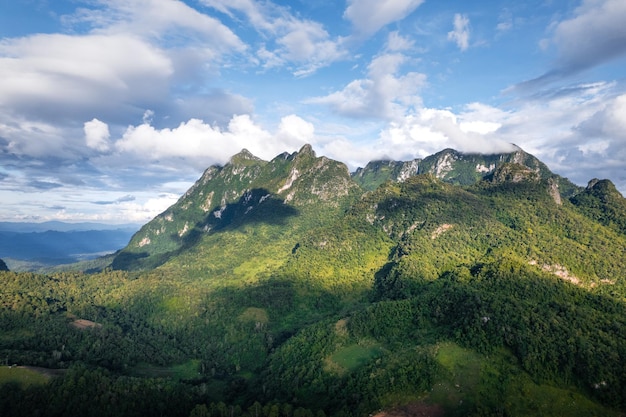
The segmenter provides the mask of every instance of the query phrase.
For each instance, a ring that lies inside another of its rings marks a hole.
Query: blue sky
[[[592,178],[610,178],[622,193],[626,192],[626,16],[624,0],[447,1],[421,0],[273,1],[231,0],[0,0],[0,199],[0,221],[37,221],[52,220],[144,223],[173,203],[211,164],[223,164],[243,147],[267,160],[284,151],[292,152],[309,142],[317,153],[345,162],[353,170],[371,160],[385,158],[404,160],[423,157],[449,147],[468,152],[504,152],[514,143],[544,161],[554,171],[583,186]]]

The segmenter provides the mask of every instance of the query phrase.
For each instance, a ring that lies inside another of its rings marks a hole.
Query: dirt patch
[[[73,326],[79,329],[83,330],[91,328],[97,328],[102,327],[102,325],[98,323],[89,320],[83,319],[76,319],[70,324]]]
[[[451,229],[454,226],[451,224],[441,224],[437,229],[433,231],[431,235],[431,239],[435,239],[445,232]]]
[[[56,369],[39,367],[31,366],[19,366],[16,368],[21,368],[30,370],[38,373],[47,377],[53,377],[62,375],[68,370],[64,369]]]
[[[406,405],[395,409],[382,411],[376,414],[374,417],[444,417],[445,415],[444,409],[440,406],[435,404],[428,404],[423,402],[419,402]]]

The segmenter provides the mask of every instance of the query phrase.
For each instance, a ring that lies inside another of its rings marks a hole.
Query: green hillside
[[[29,385],[0,381],[0,416],[42,415],[142,415],[248,417],[368,416],[384,411],[394,414],[546,416],[618,416],[626,412],[626,267],[625,200],[609,181],[594,181],[581,190],[526,153],[480,156],[448,150],[418,162],[375,162],[351,176],[344,164],[316,156],[309,146],[264,162],[244,150],[223,167],[211,167],[177,203],[143,227],[101,273],[59,272],[44,274],[0,272],[0,359],[7,365],[27,365],[53,376],[46,382]]]

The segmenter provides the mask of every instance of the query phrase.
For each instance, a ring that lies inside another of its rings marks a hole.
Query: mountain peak
[[[262,161],[262,160],[251,153],[251,152],[244,148],[240,152],[236,154],[231,157],[229,163],[232,164],[245,164],[251,161]]]
[[[607,193],[614,194],[619,192],[611,180],[605,179],[600,179],[594,178],[588,182],[586,189],[589,190],[596,190],[603,193]]]
[[[316,154],[311,145],[309,144],[305,144],[305,145],[301,147],[297,154],[300,157],[305,157],[303,156],[309,157],[316,158]]]

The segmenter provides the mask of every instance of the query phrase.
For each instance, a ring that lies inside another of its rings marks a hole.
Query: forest
[[[173,207],[140,230],[129,246],[97,271],[0,272],[0,416],[89,416],[358,417],[419,407],[450,416],[620,416],[626,411],[626,257],[625,200],[609,182],[596,181],[572,196],[557,199],[549,192],[550,180],[530,176],[514,182],[504,177],[520,166],[469,185],[450,184],[426,173],[402,181],[386,181],[366,192],[319,158],[300,156],[271,164],[244,157],[238,169],[252,179],[210,210],[201,210],[212,195],[227,189],[224,178],[232,178],[232,172],[212,170]],[[324,182],[340,188],[341,199],[326,197],[319,175],[302,175],[287,192],[271,172],[289,179],[295,163],[301,172],[324,172]],[[191,224],[189,237],[176,233]],[[171,225],[174,233],[155,233]],[[144,245],[151,236],[156,246]]]

